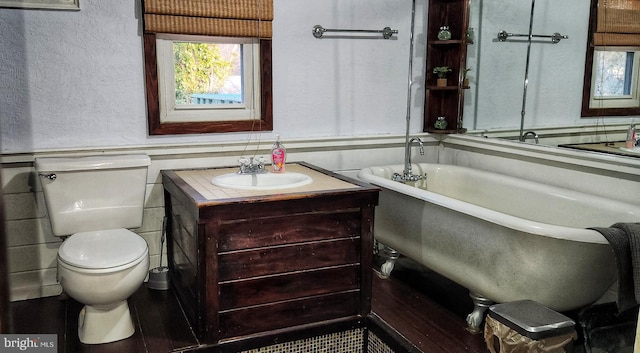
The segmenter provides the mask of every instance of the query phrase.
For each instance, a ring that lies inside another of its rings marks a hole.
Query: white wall
[[[245,141],[249,135],[245,133],[152,137],[147,134],[140,0],[82,0],[80,12],[0,9],[0,98],[2,153],[99,147],[171,144],[184,142]],[[286,140],[295,138],[405,133],[411,0],[321,0],[275,0],[275,18],[273,26],[274,133],[262,133],[261,140],[272,140],[277,132]],[[395,39],[315,39],[310,31],[316,23],[329,28],[379,29],[388,26],[400,32]],[[422,94],[414,93],[412,132],[421,132]],[[417,76],[421,75],[424,58],[424,46],[417,45],[416,50],[422,50],[414,67]],[[419,34],[424,28],[420,20],[416,27]],[[424,4],[417,10],[424,13]]]

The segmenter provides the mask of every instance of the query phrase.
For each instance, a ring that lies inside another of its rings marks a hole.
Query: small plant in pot
[[[468,75],[467,77],[468,72],[472,70],[472,68],[465,68],[463,71],[463,86],[465,87],[469,87],[469,80]]]
[[[433,69],[433,73],[437,75],[438,79],[437,80],[437,84],[435,84],[439,87],[443,87],[447,86],[447,74],[452,71],[448,66],[438,66]]]

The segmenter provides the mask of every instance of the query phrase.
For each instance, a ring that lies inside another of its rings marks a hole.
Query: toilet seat
[[[148,249],[146,241],[137,234],[123,228],[121,229],[114,229],[84,232],[74,234],[63,242],[58,251],[58,256],[61,261],[71,266],[84,269],[104,269],[117,267],[141,261],[148,253]]]

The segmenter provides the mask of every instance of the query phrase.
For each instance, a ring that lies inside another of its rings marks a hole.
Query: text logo
[[[0,353],[12,353],[16,352],[39,353],[48,353],[57,352],[57,335],[53,334],[5,334],[0,336]]]

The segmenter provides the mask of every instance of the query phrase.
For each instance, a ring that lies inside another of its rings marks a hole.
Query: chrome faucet
[[[394,173],[392,180],[395,181],[405,182],[408,181],[416,181],[426,179],[426,174],[422,175],[415,175],[412,173],[411,160],[411,148],[413,143],[416,142],[419,147],[419,151],[421,155],[424,155],[424,145],[422,140],[418,137],[412,137],[408,142],[405,147],[405,168],[402,175],[398,173]]]
[[[266,159],[263,157],[258,157],[257,159],[253,157],[249,157],[249,159],[245,158],[239,158],[240,168],[237,174],[260,174],[269,172],[265,168]]]
[[[520,140],[521,142],[525,142],[528,136],[530,135],[534,138],[535,144],[539,144],[539,138],[538,134],[533,131],[528,131],[521,136]]]
[[[408,159],[409,163],[407,168],[409,173],[411,173],[411,147],[414,142],[418,142],[417,143],[419,147],[419,151],[420,155],[424,155],[424,145],[422,140],[418,137],[414,137],[409,140],[408,147],[406,152],[408,155]]]

